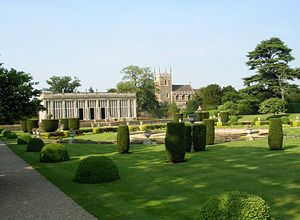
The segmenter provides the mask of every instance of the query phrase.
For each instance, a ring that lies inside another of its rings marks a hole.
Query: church
[[[188,101],[192,98],[195,93],[193,89],[190,84],[180,85],[173,85],[172,82],[172,71],[171,67],[169,72],[168,73],[165,69],[165,72],[161,73],[159,68],[158,74],[154,69],[155,79],[155,83],[157,90],[158,91],[156,95],[157,99],[160,103],[168,103],[166,104],[174,103],[181,109],[185,108]]]

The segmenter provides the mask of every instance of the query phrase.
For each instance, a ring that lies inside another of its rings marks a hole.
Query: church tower
[[[168,73],[165,68],[165,72],[163,73],[160,72],[160,67],[157,74],[154,68],[155,79],[155,82],[157,90],[156,96],[159,103],[171,103],[172,101],[172,70],[170,66],[170,72]]]

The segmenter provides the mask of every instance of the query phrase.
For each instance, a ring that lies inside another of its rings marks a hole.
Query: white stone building
[[[71,118],[78,117],[82,120],[93,120],[121,118],[126,118],[128,119],[137,117],[136,108],[137,110],[136,101],[136,93],[110,93],[104,92],[86,93],[82,92],[78,93],[59,93],[43,92],[40,96],[41,104],[47,109],[44,111],[40,111],[39,116],[40,120],[45,119],[51,114],[53,119],[67,118]]]

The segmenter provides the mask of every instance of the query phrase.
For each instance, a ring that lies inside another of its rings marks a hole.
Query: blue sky
[[[76,1],[0,0],[0,60],[7,69],[11,67],[31,73],[35,81],[40,82],[39,87],[43,88],[47,87],[46,80],[53,75],[68,75],[80,78],[83,91],[91,86],[95,89],[102,91],[115,86],[122,78],[120,71],[125,66],[134,65],[161,68],[162,72],[171,65],[173,70],[173,84],[186,84],[190,82],[195,89],[209,84],[215,83],[225,86],[230,84],[239,89],[243,87],[242,78],[252,74],[245,65],[247,52],[252,51],[260,41],[275,36],[280,38],[293,50],[292,54],[296,58],[290,65],[300,67],[300,1],[284,0],[247,0],[177,1],[173,0],[129,1],[122,0],[118,1]]]

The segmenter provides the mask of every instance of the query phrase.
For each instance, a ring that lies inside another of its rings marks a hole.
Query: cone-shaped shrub
[[[43,147],[40,153],[40,161],[43,162],[57,162],[68,161],[69,159],[69,155],[67,149],[61,144],[54,143],[52,144],[48,144]]]
[[[181,113],[175,113],[174,116],[174,120],[175,122],[179,122],[179,120],[183,121],[183,114]]]
[[[80,126],[80,118],[69,118],[68,121],[68,126],[69,130],[79,130]]]
[[[59,124],[62,125],[63,125],[63,130],[69,130],[68,119],[66,118],[62,118],[60,119],[59,120]]]
[[[205,150],[206,142],[206,126],[203,124],[195,124],[193,127],[193,147],[195,151],[201,151]]]
[[[264,220],[271,220],[270,208],[266,202],[261,197],[243,192],[233,191],[231,192],[226,192],[216,196],[211,196],[208,200],[201,208],[199,214],[195,216],[195,219],[205,219],[209,220],[226,219],[236,219],[251,220],[255,219]]]
[[[205,123],[206,129],[206,144],[209,145],[213,145],[214,143],[215,138],[215,134],[214,119],[207,119],[203,120],[204,125]]]
[[[48,132],[53,132],[57,130],[58,129],[58,125],[59,121],[58,119],[43,119],[42,122],[42,127],[43,131]]]
[[[18,137],[16,133],[11,132],[7,134],[6,137],[8,139],[17,139]]]
[[[28,132],[27,123],[27,119],[23,119],[25,120],[20,120],[20,122],[21,128],[24,133],[27,133]]]
[[[32,133],[32,130],[39,127],[39,123],[38,125],[39,120],[35,119],[27,119],[27,129],[29,133]]]
[[[100,156],[91,156],[86,158],[81,161],[76,172],[74,181],[76,182],[83,183],[99,183],[108,182],[116,180],[120,178],[117,166],[115,164],[112,160],[106,157]]]
[[[185,148],[186,152],[191,152],[192,141],[191,126],[190,124],[185,124]]]
[[[268,140],[269,148],[272,150],[280,150],[282,149],[283,139],[283,135],[282,122],[280,118],[271,118],[269,124],[269,131]]]
[[[44,144],[43,140],[42,140],[38,138],[33,138],[30,140],[29,141],[27,145],[27,151],[30,152],[37,152],[41,151],[42,147],[43,149]]]
[[[19,135],[17,140],[17,144],[19,145],[23,145],[28,144],[28,143],[32,138],[30,134],[21,134],[23,135]]]
[[[229,112],[227,111],[221,111],[220,114],[220,118],[222,123],[224,124],[228,123],[229,119]]]
[[[177,162],[182,162],[184,161],[185,153],[185,124],[182,122],[171,122],[167,123],[167,128],[165,140],[165,144],[167,159],[168,162],[179,163]]]
[[[129,151],[130,145],[129,130],[127,125],[121,125],[118,127],[117,134],[117,149],[120,154],[128,153]]]

